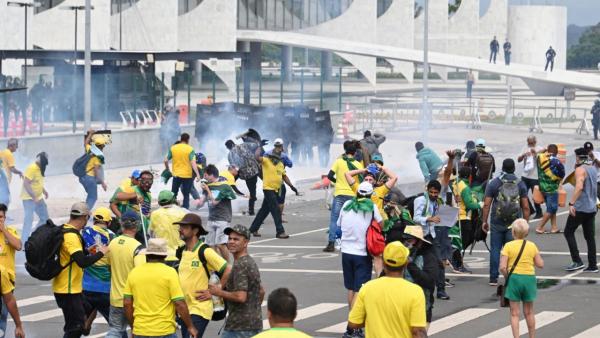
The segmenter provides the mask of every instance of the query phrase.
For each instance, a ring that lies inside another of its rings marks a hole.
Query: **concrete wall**
[[[386,12],[377,19],[377,43],[392,46],[414,49],[414,0],[395,0],[390,6]],[[410,62],[404,62],[396,60],[387,60],[393,67],[395,72],[402,73],[409,82],[413,83],[414,68],[414,64]]]
[[[448,0],[429,0],[429,20],[428,41],[429,51],[436,52],[446,53],[448,46]],[[416,49],[423,50],[424,17],[425,12],[423,8],[423,13],[415,19],[415,28],[414,45]],[[432,67],[431,71],[437,73],[443,80],[447,79],[447,67]]]
[[[447,49],[449,53],[460,55],[477,57],[479,53],[479,42],[478,35],[474,34],[474,32],[479,32],[479,24],[480,0],[463,0],[457,12],[456,12],[449,18],[448,33],[448,44]]]
[[[489,59],[490,50],[489,45],[495,34],[501,46],[504,42],[505,38],[508,33],[508,7],[507,0],[492,0],[487,11],[481,18],[479,26],[479,34],[480,38],[479,57],[483,59]],[[500,52],[498,56],[500,60],[504,61],[502,52]],[[527,28],[527,30],[532,30],[532,26]],[[514,42],[512,50],[514,51]]]
[[[122,130],[114,131],[112,135],[112,143],[105,148],[106,168],[114,168],[157,163],[162,161],[165,155],[160,148],[159,128],[144,128],[140,129]],[[71,173],[71,167],[76,158],[83,154],[83,134],[76,134],[24,137],[19,139],[19,148],[17,155],[28,159],[32,161],[38,153],[44,151],[48,153],[49,159],[49,164],[47,168],[47,175],[54,175]],[[182,126],[182,131],[194,135],[194,126]],[[6,139],[0,143],[2,149],[6,148]]]
[[[24,17],[25,13],[23,8],[7,6],[6,1],[0,1],[0,49],[23,49],[24,45],[24,33],[25,29],[24,24]],[[21,77],[23,61],[10,59],[12,60],[3,60],[2,65],[2,74]],[[28,44],[28,48],[32,48],[31,19],[28,23],[29,37]],[[28,18],[33,18],[33,10],[28,8]],[[31,60],[28,64],[31,65]]]
[[[204,0],[201,4],[178,18],[178,46],[181,51],[235,51],[236,47],[237,15],[237,1],[211,0]]]

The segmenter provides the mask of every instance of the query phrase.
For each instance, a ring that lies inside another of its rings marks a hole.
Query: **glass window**
[[[38,0],[36,1],[40,3],[40,6],[35,8],[34,9],[34,14],[38,14],[39,13],[57,6],[66,0]]]

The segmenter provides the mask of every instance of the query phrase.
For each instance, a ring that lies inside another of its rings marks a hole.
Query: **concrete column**
[[[192,84],[194,86],[200,86],[202,83],[202,64],[201,60],[196,60],[198,61],[193,61],[191,62],[191,66],[193,71]]]
[[[333,54],[331,52],[323,51],[321,53],[321,71],[324,76],[323,77],[324,80],[327,81],[331,80],[332,74],[332,58]]]
[[[285,82],[292,82],[292,73],[293,69],[292,67],[293,57],[292,59],[293,53],[293,47],[289,46],[285,46],[281,45],[281,75]]]
[[[250,45],[250,66],[252,70],[258,70],[261,68],[262,54],[262,43],[258,42],[251,42]]]

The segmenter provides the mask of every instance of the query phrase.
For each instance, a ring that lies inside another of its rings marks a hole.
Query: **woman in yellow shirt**
[[[520,313],[519,304],[523,301],[523,310],[530,337],[535,336],[535,316],[533,308],[533,304],[537,295],[537,289],[535,273],[535,268],[543,268],[544,264],[543,260],[537,247],[533,242],[524,240],[529,231],[528,222],[524,219],[517,219],[511,226],[514,240],[506,244],[501,252],[500,267],[500,272],[504,275],[506,282],[505,296],[510,302],[511,325],[513,337],[517,338],[520,336],[519,327]],[[521,250],[523,248],[521,256],[508,279],[507,278]]]

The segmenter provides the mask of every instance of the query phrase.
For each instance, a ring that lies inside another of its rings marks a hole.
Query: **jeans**
[[[494,64],[496,63],[496,59],[498,51],[496,50],[491,50],[490,54],[490,58],[489,62],[491,63],[493,59]]]
[[[260,330],[242,331],[233,331],[223,330],[221,334],[220,338],[250,338],[260,333],[261,332]]]
[[[127,320],[125,316],[123,307],[115,307],[111,305],[109,312],[109,329],[106,335],[106,338],[128,338],[126,330],[128,325]]]
[[[337,223],[342,207],[346,201],[350,200],[354,197],[343,195],[339,195],[334,197],[331,207],[330,222],[329,227],[328,242],[335,242],[336,238]]]
[[[550,66],[550,70],[553,71],[554,63],[554,59],[547,59],[546,66],[545,64],[545,69],[543,70],[547,71],[549,64]]]
[[[468,81],[467,84],[467,98],[471,98],[472,96],[472,92],[473,84],[475,84],[471,81]]]
[[[49,218],[47,207],[45,201],[41,200],[36,203],[31,200],[23,200],[24,214],[24,218],[21,239],[24,244],[29,236],[31,232],[33,223],[33,216],[34,212],[38,217],[39,221],[37,226],[46,223]]]
[[[258,176],[255,176],[246,180],[245,180],[247,188],[248,188],[250,197],[249,199],[248,210],[249,214],[252,215],[254,214],[254,208],[256,199],[257,201],[256,190]]]
[[[92,308],[97,310],[104,318],[108,323],[109,319],[110,299],[110,294],[106,293],[87,291],[83,291],[84,298]]]
[[[189,210],[190,193],[194,180],[193,178],[189,178],[173,177],[172,187],[172,191],[175,196],[177,196],[181,187],[182,195],[183,193],[183,198],[182,207]]]
[[[511,59],[511,53],[504,52],[506,53],[504,53],[505,65],[510,65]]]
[[[6,306],[5,302],[2,301],[2,305],[0,315],[0,338],[4,338],[5,336],[7,323],[8,315],[8,310]]]
[[[600,128],[600,123],[593,123],[592,121],[593,128],[594,140],[597,140],[598,138],[598,132]]]
[[[250,232],[254,232],[258,231],[264,220],[265,220],[269,213],[272,215],[275,225],[277,235],[285,232],[284,228],[282,224],[281,213],[277,201],[277,193],[272,190],[263,190],[264,196],[263,202],[250,228]]]
[[[9,183],[7,177],[3,168],[0,168],[0,203],[4,204],[8,207],[10,203],[10,190]]]
[[[88,205],[89,210],[92,210],[97,200],[97,185],[96,178],[92,176],[86,175],[79,178],[79,182],[83,187],[87,194],[86,201],[87,207]]]
[[[597,267],[595,233],[595,217],[596,213],[590,213],[576,212],[576,216],[569,215],[564,231],[564,235],[567,241],[572,260],[574,263],[582,263],[579,253],[577,242],[575,238],[575,230],[582,224],[583,234],[587,244],[588,259],[589,267]]]
[[[64,329],[64,334],[63,338],[80,338],[82,335],[86,316],[90,311],[85,309],[83,296],[81,293],[73,294],[60,294],[54,293],[55,299],[58,306],[62,310],[65,322]]]
[[[497,281],[499,274],[499,267],[500,253],[503,246],[507,243],[513,240],[512,234],[511,230],[506,228],[500,229],[494,228],[492,225],[490,241],[491,246],[490,251],[490,281]]]
[[[194,326],[198,332],[198,337],[203,337],[207,326],[209,322],[210,321],[198,315],[192,314],[190,316],[193,324]],[[181,326],[181,330],[182,338],[189,338],[190,336],[188,332],[187,328],[181,318],[178,318],[177,321],[180,326]]]
[[[534,186],[539,185],[539,180],[532,179],[524,177],[521,177],[522,180],[526,186],[529,191],[530,189],[533,193]],[[542,209],[540,204],[534,203],[532,204],[531,200],[528,198],[529,207],[530,211],[536,210],[535,211],[536,215],[541,216],[543,213]]]
[[[437,230],[436,232],[436,238],[434,238],[429,234],[424,238],[432,243],[433,251],[437,259],[439,265],[438,274],[436,278],[436,283],[437,291],[445,291],[445,266],[443,262],[442,250],[440,241],[437,235]]]

